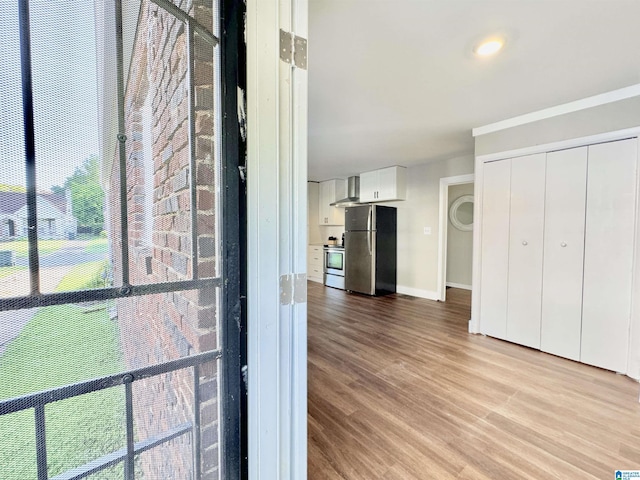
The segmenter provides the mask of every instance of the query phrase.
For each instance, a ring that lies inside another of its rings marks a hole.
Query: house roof
[[[0,192],[0,213],[7,214],[12,214],[21,208],[26,204],[26,194],[22,192]]]
[[[22,192],[0,192],[0,214],[10,215],[15,213],[26,205],[27,201],[26,193]],[[65,194],[57,194],[49,192],[42,192],[37,194],[39,198],[45,199],[61,212],[66,214],[67,208],[67,202]]]

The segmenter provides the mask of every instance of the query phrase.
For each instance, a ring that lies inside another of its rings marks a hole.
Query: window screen
[[[222,96],[224,77],[220,61],[219,5],[206,0],[166,1],[7,0],[0,2],[0,375],[0,476],[3,480],[92,478],[97,479],[167,479],[236,478],[240,475],[239,378],[239,287],[240,255],[236,254],[240,223],[224,219],[242,217],[239,182],[228,178],[229,164],[238,161],[239,144],[226,148],[235,154],[223,158],[222,123],[226,111],[236,111]]]

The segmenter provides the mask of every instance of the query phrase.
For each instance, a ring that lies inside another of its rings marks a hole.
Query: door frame
[[[307,331],[306,274],[307,226],[307,70],[293,66],[280,59],[280,30],[307,39],[308,0],[247,0],[246,21],[247,65],[246,112],[247,128],[247,255],[248,361],[246,375],[248,386],[248,447],[250,480],[305,480],[307,467]]]
[[[475,174],[461,175],[441,178],[439,185],[439,230],[438,253],[437,301],[446,301],[446,274],[448,221],[449,199],[449,188],[450,186],[474,183],[475,179]],[[475,215],[474,217],[474,225],[475,223]]]

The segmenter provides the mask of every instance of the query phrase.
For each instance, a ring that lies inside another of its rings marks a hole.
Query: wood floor
[[[640,385],[627,377],[487,337],[467,334],[467,322],[470,317],[470,292],[449,288],[446,304],[401,295],[373,298],[350,294],[309,281],[308,302],[309,357],[308,474],[309,480],[474,479],[484,480],[525,479],[613,479],[615,469],[640,469]]]

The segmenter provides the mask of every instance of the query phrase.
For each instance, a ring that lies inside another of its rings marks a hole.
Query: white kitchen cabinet
[[[323,283],[323,246],[317,245],[309,245],[307,252],[307,278],[312,281]]]
[[[319,182],[307,182],[308,198],[307,227],[307,239],[309,244],[318,244],[322,243],[323,235],[320,228],[318,219],[319,219]]]
[[[344,225],[344,208],[335,207],[330,204],[346,197],[346,181],[338,179],[331,180],[320,182],[319,187],[319,225]]]
[[[586,194],[587,158],[587,146],[548,153],[546,163],[546,180],[542,306],[541,325],[541,350],[576,361],[580,359],[582,311],[583,265]]]
[[[507,289],[507,340],[533,348],[540,348],[540,327],[542,278],[545,177],[545,154],[536,154],[511,160],[510,216],[508,257],[509,261]]]
[[[482,248],[481,293],[480,297],[482,326],[482,333],[501,339],[506,339],[507,323],[507,287],[508,271],[510,196],[511,160],[487,163],[484,167],[484,187],[482,195]]]
[[[637,139],[631,139],[590,146],[588,154],[587,196],[584,265],[584,289],[582,323],[581,362],[620,372],[626,372],[632,295],[632,271],[634,255],[634,237],[636,193]]]
[[[360,174],[360,202],[378,202],[400,200],[406,200],[406,167],[394,166]]]

